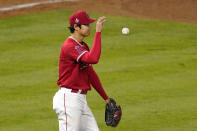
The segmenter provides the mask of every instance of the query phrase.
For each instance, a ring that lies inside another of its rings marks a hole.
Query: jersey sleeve
[[[89,76],[90,82],[93,87],[100,95],[105,101],[106,99],[107,101],[108,97],[106,93],[102,86],[102,85],[98,76],[94,70],[92,66],[90,66],[89,69]]]
[[[94,42],[90,51],[86,52],[83,52],[85,53],[81,55],[80,60],[81,62],[89,64],[94,64],[98,63],[101,53],[101,32],[97,32],[95,33]]]

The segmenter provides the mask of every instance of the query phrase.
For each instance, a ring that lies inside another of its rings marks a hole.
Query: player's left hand
[[[106,105],[105,114],[105,119],[106,125],[114,127],[116,127],[121,119],[122,114],[122,110],[120,106],[118,105],[116,105],[116,103],[114,99],[110,98],[109,97],[109,101]]]
[[[105,100],[106,104],[109,103],[110,99],[109,98]]]

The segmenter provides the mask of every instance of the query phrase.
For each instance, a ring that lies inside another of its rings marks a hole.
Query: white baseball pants
[[[86,95],[78,93],[73,93],[72,94],[71,89],[64,88],[62,88],[58,91],[57,91],[53,98],[53,109],[56,113],[58,117],[59,123],[59,131],[99,131],[96,121],[90,109],[87,104],[86,97]]]

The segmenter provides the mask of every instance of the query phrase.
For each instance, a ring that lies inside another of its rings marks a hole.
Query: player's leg
[[[99,129],[97,123],[93,114],[87,104],[85,105],[87,106],[85,106],[83,111],[82,114],[81,118],[80,131],[99,131]]]
[[[57,92],[53,99],[53,108],[56,113],[58,117],[59,123],[59,131],[79,131],[79,126],[81,111],[79,104],[77,104],[77,99],[76,95],[73,95],[73,93],[67,91],[63,91],[61,90]]]
[[[69,106],[65,112],[61,112],[58,116],[59,122],[59,127],[60,131],[79,131],[80,118],[81,112],[80,110],[73,108],[69,108]]]
[[[64,108],[64,94],[60,91],[56,92],[56,93],[53,98],[53,109],[56,113],[58,117],[59,123],[59,131],[66,131],[66,120]]]

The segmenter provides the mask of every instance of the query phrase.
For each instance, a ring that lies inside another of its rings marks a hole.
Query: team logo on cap
[[[78,23],[79,21],[79,19],[77,17],[75,20],[75,23]]]

